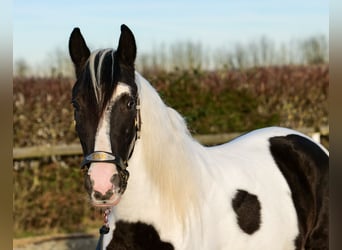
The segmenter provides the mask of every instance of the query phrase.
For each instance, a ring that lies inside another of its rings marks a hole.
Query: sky
[[[116,48],[120,32],[120,26],[123,22],[133,31],[137,43],[138,53],[147,53],[160,44],[168,46],[177,42],[187,41],[200,42],[203,46],[211,49],[222,48],[228,48],[239,42],[243,43],[265,36],[277,43],[286,42],[292,39],[301,39],[316,35],[324,35],[329,38],[329,2],[325,0],[214,0],[207,1],[195,0],[150,1],[140,0],[111,1],[107,0],[95,1],[84,0],[80,1],[60,0],[56,1],[36,0],[14,0],[13,5],[13,62],[23,59],[31,65],[38,65],[47,61],[53,52],[58,49],[67,53],[68,40],[73,27],[79,27],[90,49],[107,48]]]

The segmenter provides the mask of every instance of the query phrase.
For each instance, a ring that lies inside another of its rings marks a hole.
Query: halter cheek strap
[[[141,112],[140,99],[141,98],[137,97],[137,101],[136,108],[137,112],[135,120],[136,136],[136,140],[139,139],[140,139],[141,125],[142,124],[141,119]]]

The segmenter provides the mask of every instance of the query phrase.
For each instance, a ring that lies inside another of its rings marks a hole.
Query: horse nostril
[[[111,178],[111,180],[110,178],[111,184],[112,182],[115,187],[119,187],[120,185],[120,178],[118,174],[114,174]]]
[[[108,190],[105,194],[102,194],[101,192],[94,190],[93,195],[93,197],[97,200],[109,200],[113,195],[114,194],[112,190]]]

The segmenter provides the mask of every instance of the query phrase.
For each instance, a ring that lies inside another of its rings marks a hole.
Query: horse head
[[[109,49],[95,51],[91,53],[78,27],[72,31],[69,41],[69,52],[75,68],[76,80],[72,92],[72,103],[74,107],[74,117],[76,125],[76,130],[82,146],[84,157],[81,167],[85,169],[85,186],[93,204],[97,206],[109,207],[117,204],[126,188],[128,176],[127,163],[132,153],[140,129],[138,88],[135,82],[135,74],[134,63],[136,56],[136,44],[133,34],[127,26],[122,25],[120,38],[117,50]]]

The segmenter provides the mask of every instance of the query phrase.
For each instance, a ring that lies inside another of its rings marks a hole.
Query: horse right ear
[[[120,63],[124,64],[133,68],[134,68],[134,63],[136,56],[136,50],[137,50],[134,36],[132,32],[126,25],[122,24],[121,27],[121,33],[117,50],[117,54],[119,58]]]
[[[69,40],[69,53],[75,67],[76,76],[80,76],[79,75],[82,69],[90,54],[90,52],[82,35],[79,28],[74,28],[74,29],[71,34]]]

